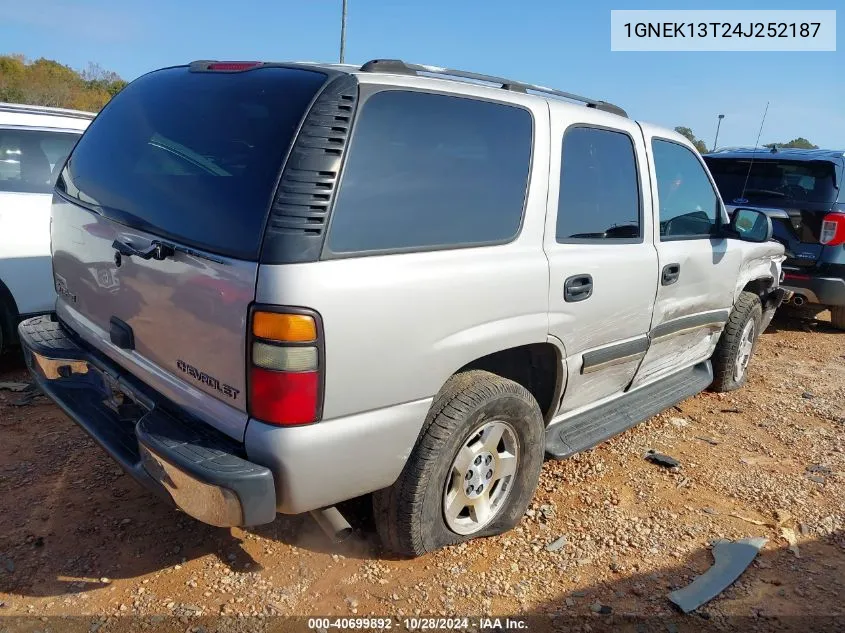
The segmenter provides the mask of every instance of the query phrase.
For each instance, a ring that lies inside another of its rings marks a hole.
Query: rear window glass
[[[750,202],[798,205],[802,202],[825,203],[833,203],[837,196],[837,175],[834,163],[827,161],[802,161],[776,160],[755,158],[752,165],[750,159],[733,159],[709,157],[705,159],[726,204],[745,204],[742,200]]]
[[[97,208],[117,221],[199,248],[237,258],[256,259],[262,237],[265,219],[281,165],[307,107],[327,77],[322,73],[296,69],[266,68],[237,73],[194,73],[183,67],[157,71],[134,81],[115,97],[87,130],[71,157],[58,186],[69,195]]]
[[[532,117],[526,109],[479,100],[426,93],[388,90],[368,98],[355,125],[355,131],[331,221],[329,249],[335,253],[454,247],[505,242],[515,237],[521,224],[531,158]]]
[[[26,193],[51,193],[56,175],[79,137],[79,133],[68,133],[36,130],[16,129],[0,129],[0,191]]]

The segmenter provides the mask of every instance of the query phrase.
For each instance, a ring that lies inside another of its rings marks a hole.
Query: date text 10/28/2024
[[[364,618],[309,618],[307,622],[308,629],[323,632],[331,630],[390,630],[395,627],[411,631],[418,631],[457,630],[466,631],[473,630],[486,632],[511,630],[515,631],[528,630],[528,621],[517,618],[460,618],[408,617],[404,618],[376,617]]]

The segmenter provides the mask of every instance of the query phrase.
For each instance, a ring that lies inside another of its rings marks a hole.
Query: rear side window
[[[668,140],[654,139],[652,144],[658,190],[659,217],[660,235],[662,240],[699,238],[707,238],[715,234],[718,224],[719,198],[703,166],[693,151],[682,145]]]
[[[50,193],[57,174],[81,133],[72,133],[19,129],[0,129],[0,191],[27,193]]]
[[[256,259],[263,234],[265,219],[281,165],[310,101],[325,81],[325,74],[301,69],[264,68],[232,73],[193,72],[183,67],[155,71],[131,83],[109,103],[78,143],[64,172],[58,188],[118,221],[202,249],[237,258]]]
[[[586,127],[572,127],[565,133],[563,141],[556,236],[559,242],[587,240],[614,240],[641,241],[639,180],[632,139],[626,133]]]
[[[383,91],[366,100],[358,119],[331,220],[328,248],[335,253],[380,252],[401,249],[414,250],[498,243],[512,240],[520,230],[531,159],[532,121],[530,113],[522,108],[465,98],[407,91]]]

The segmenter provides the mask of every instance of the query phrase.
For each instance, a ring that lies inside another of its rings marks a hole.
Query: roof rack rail
[[[383,72],[387,73],[423,76],[432,75],[497,85],[506,90],[523,93],[539,93],[545,95],[549,95],[584,104],[588,107],[619,115],[627,118],[627,113],[621,108],[613,104],[542,86],[512,80],[500,77],[434,66],[407,63],[401,60],[391,59],[374,59],[363,64],[360,69],[363,72]]]
[[[46,114],[67,117],[67,118],[92,119],[97,115],[94,113],[76,110],[54,107],[0,102],[0,111],[21,113],[28,114]]]

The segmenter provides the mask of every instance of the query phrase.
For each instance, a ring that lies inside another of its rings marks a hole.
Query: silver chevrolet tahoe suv
[[[154,71],[129,84],[94,120],[63,167],[54,192],[51,231],[57,313],[23,322],[19,329],[28,365],[42,389],[132,475],[201,521],[222,527],[272,522],[277,513],[336,511],[336,503],[372,492],[378,534],[388,548],[410,556],[514,527],[532,498],[545,456],[564,458],[590,447],[709,387],[721,392],[742,386],[757,338],[783,298],[779,285],[784,247],[771,240],[771,220],[760,211],[739,209],[730,221],[706,165],[684,136],[631,119],[615,105],[517,81],[391,60],[373,60],[360,67],[306,63],[200,62]]]

